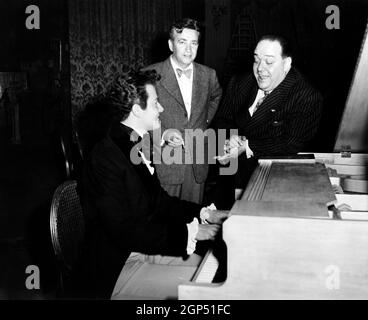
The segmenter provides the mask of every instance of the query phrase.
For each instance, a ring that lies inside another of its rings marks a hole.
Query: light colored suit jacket
[[[199,129],[204,132],[208,127],[212,120],[217,110],[222,95],[222,91],[217,78],[215,70],[197,63],[193,63],[193,84],[191,110],[191,114],[189,119],[177,80],[169,58],[167,60],[146,67],[145,70],[155,70],[161,75],[161,79],[156,86],[159,101],[165,110],[160,114],[162,134],[167,129],[175,129],[180,131],[185,141],[185,145],[183,149],[173,148],[167,145],[161,150],[163,158],[161,164],[156,164],[157,174],[162,184],[179,184],[183,183],[185,166],[179,163],[166,164],[165,159],[165,155],[177,159],[173,152],[182,152],[182,162],[186,159],[192,162],[193,171],[197,183],[204,183],[207,177],[208,169],[207,148],[207,140],[205,137],[204,142],[192,138],[190,129]],[[196,150],[198,144],[198,152]]]

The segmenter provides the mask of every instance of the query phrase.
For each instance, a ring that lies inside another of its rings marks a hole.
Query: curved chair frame
[[[73,266],[73,261],[70,262],[66,257],[63,251],[62,247],[60,243],[60,237],[58,227],[59,219],[58,214],[60,209],[61,203],[64,199],[63,198],[65,192],[75,192],[76,201],[79,201],[79,197],[76,192],[77,182],[74,180],[69,180],[60,185],[55,191],[52,200],[50,214],[50,225],[51,239],[55,254],[57,256],[58,260],[62,262],[63,266],[69,271],[71,271]],[[75,208],[75,206],[69,210],[81,210],[77,213],[81,215],[83,220],[83,216],[82,209],[79,202]],[[80,232],[84,235],[84,221],[82,224],[83,228]]]
[[[60,142],[65,163],[65,169],[66,177],[68,180],[71,176],[72,170],[73,170],[72,165],[69,160],[68,157],[66,150],[65,143],[63,137],[60,137]]]

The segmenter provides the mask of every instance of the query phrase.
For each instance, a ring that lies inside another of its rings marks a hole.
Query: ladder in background
[[[230,43],[224,65],[223,69],[222,82],[226,86],[230,79],[240,67],[243,67],[249,63],[249,57],[253,60],[253,51],[256,43],[257,37],[256,33],[255,24],[249,7],[244,7],[238,15],[236,21],[231,37]]]

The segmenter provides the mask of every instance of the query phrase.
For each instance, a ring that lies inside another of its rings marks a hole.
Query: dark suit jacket
[[[144,163],[138,164],[133,164],[130,157],[131,149],[137,147],[137,141],[131,141],[132,129],[120,124],[114,126],[109,137],[97,143],[85,161],[82,184],[82,203],[87,222],[86,270],[89,270],[89,284],[95,285],[91,289],[98,293],[98,297],[109,298],[112,292],[116,280],[130,252],[134,251],[149,254],[157,254],[179,256],[186,256],[187,236],[187,229],[186,224],[192,221],[194,216],[199,217],[201,206],[169,196],[161,187],[155,174],[151,175]]]
[[[185,129],[200,129],[204,131],[207,129],[215,114],[221,98],[222,90],[217,79],[216,72],[212,69],[197,63],[193,63],[194,67],[193,74],[193,85],[191,111],[190,119],[188,120],[185,106],[176,77],[169,58],[162,62],[151,65],[145,70],[154,69],[161,75],[161,79],[156,86],[159,101],[164,108],[164,112],[160,115],[162,131],[170,128],[179,130],[185,139]],[[205,144],[198,155],[192,153],[196,150],[196,146],[192,144],[190,136],[185,142],[185,152],[189,154],[192,160],[194,175],[197,183],[204,183],[207,177],[208,169],[207,161],[203,164],[200,164],[202,159],[207,160],[207,142],[205,138]],[[175,164],[166,165],[163,160],[163,164],[156,165],[158,175],[162,183],[167,184],[183,184],[185,167],[180,164]],[[163,150],[162,154],[170,154],[170,150]],[[173,149],[172,147],[166,146],[165,148]]]
[[[216,116],[215,124],[216,128],[239,129],[239,135],[245,136],[249,141],[249,145],[255,157],[285,155],[292,155],[301,151],[316,133],[322,110],[322,96],[306,82],[302,76],[295,68],[291,68],[285,79],[270,93],[255,113],[251,117],[248,111],[256,98],[258,86],[253,74],[233,78],[229,84],[222,104]]]

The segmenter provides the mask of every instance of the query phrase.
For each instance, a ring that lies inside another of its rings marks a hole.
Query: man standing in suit
[[[200,144],[199,139],[193,138],[193,130],[204,133],[215,115],[221,97],[222,91],[217,78],[215,70],[194,62],[199,44],[200,31],[198,22],[187,18],[174,23],[170,30],[170,36],[168,44],[172,54],[167,60],[151,65],[145,69],[155,69],[162,77],[156,86],[158,97],[164,109],[160,117],[162,125],[163,139],[167,144],[162,152],[161,162],[156,165],[158,176],[162,186],[170,195],[186,200],[201,203],[203,198],[204,185],[208,172],[208,165],[206,161],[207,141],[202,142],[197,151],[196,141]],[[179,159],[180,161],[169,161],[173,158]]]
[[[120,76],[106,97],[88,105],[80,117],[84,123],[79,123],[79,128],[86,128],[80,132],[89,149],[85,153],[82,183],[82,203],[86,218],[87,242],[84,262],[89,288],[98,298],[109,298],[123,265],[124,267],[118,284],[123,285],[144,261],[163,264],[194,264],[200,261],[193,253],[196,247],[196,241],[213,239],[218,230],[218,225],[226,215],[203,207],[197,204],[171,197],[162,189],[156,175],[150,152],[148,131],[160,128],[160,115],[164,110],[158,101],[155,85],[160,76],[154,71],[132,72]],[[181,258],[191,256],[186,262]],[[202,224],[205,220],[211,224]]]
[[[234,77],[230,82],[222,105],[216,117],[215,127],[227,129],[237,129],[239,134],[231,136],[227,144],[225,155],[218,160],[223,161],[233,158],[239,158],[238,171],[235,177],[235,188],[244,189],[257,163],[258,158],[266,156],[284,156],[295,155],[303,149],[316,133],[322,110],[322,96],[306,82],[304,78],[292,65],[292,56],[287,41],[281,37],[271,35],[262,37],[259,41],[254,52],[253,74]]]

